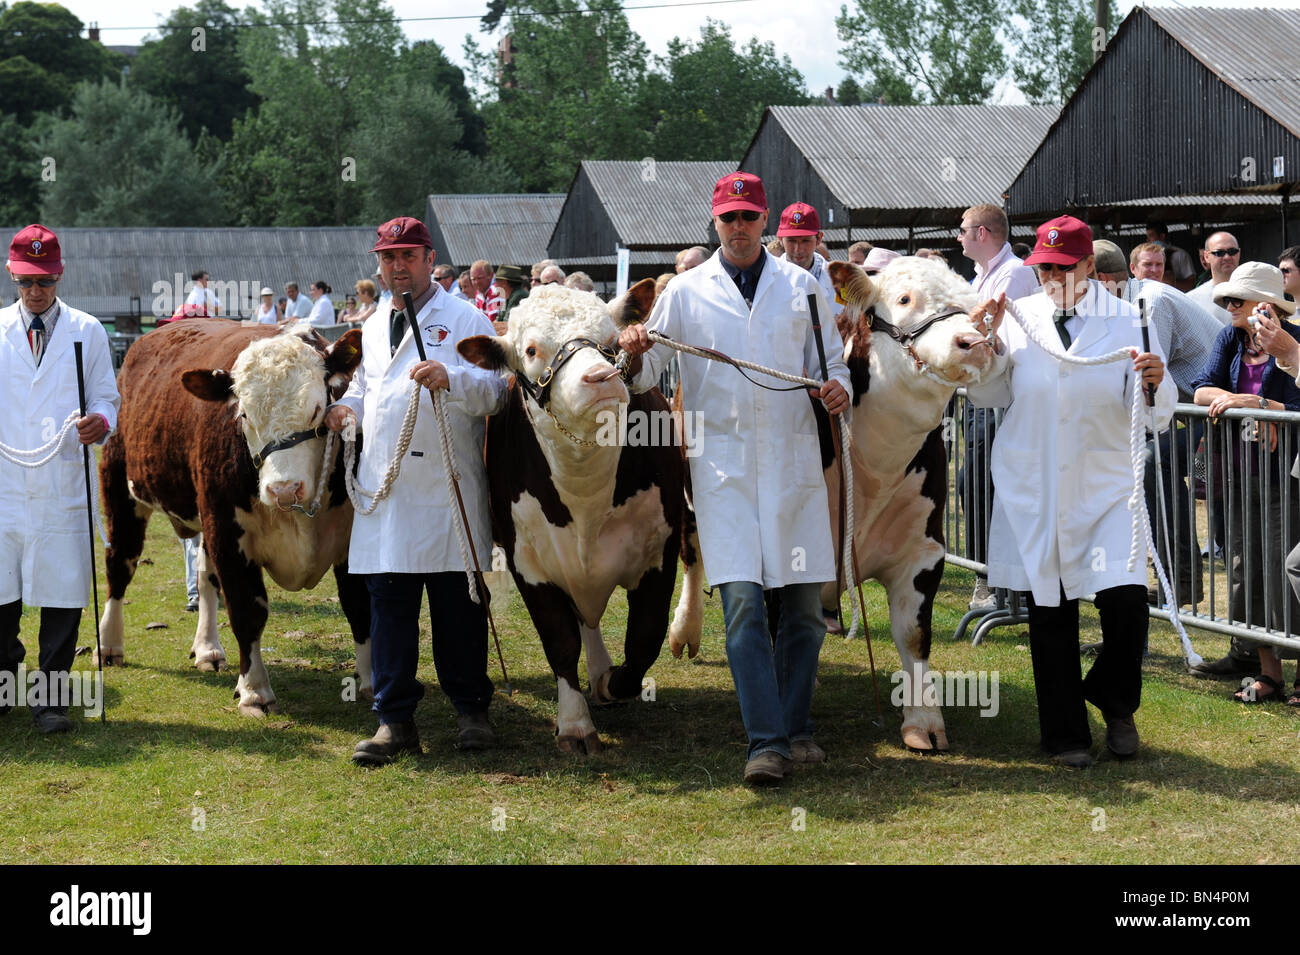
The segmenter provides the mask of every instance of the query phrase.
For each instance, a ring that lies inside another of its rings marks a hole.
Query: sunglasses
[[[1053,273],[1054,272],[1068,273],[1076,269],[1079,263],[1071,265],[1063,265],[1055,263],[1044,262],[1037,265],[1036,268],[1041,272]]]
[[[1296,271],[1294,268],[1286,266],[1281,266],[1280,269],[1283,275],[1287,275],[1291,274]]]
[[[1219,258],[1227,256],[1235,256],[1239,255],[1241,250],[1238,248],[1228,248],[1230,249],[1216,250],[1206,250],[1209,254]]]
[[[1225,297],[1221,300],[1224,307],[1229,309],[1242,307],[1245,303],[1243,299],[1232,297]]]
[[[15,278],[14,281],[19,288],[27,289],[37,285],[42,288],[49,288],[55,286],[60,279],[52,277],[37,279],[25,278],[21,279]]]
[[[976,232],[980,229],[985,227],[981,225],[974,225],[972,226],[963,226],[958,228],[957,232],[958,236],[963,236],[971,232]]]
[[[718,215],[718,218],[723,222],[729,224],[734,223],[739,215],[745,222],[756,222],[760,217],[761,213],[753,210],[745,210],[740,212],[734,211],[725,212]]]

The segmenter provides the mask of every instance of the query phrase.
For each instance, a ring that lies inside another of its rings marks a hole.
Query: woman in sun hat
[[[262,324],[278,324],[278,314],[273,300],[274,292],[270,287],[262,287],[260,291],[260,304],[254,315],[255,322]]]
[[[1241,422],[1223,465],[1232,470],[1240,491],[1227,509],[1229,547],[1230,619],[1284,630],[1287,594],[1283,585],[1282,554],[1295,545],[1300,529],[1300,514],[1293,494],[1287,494],[1277,425],[1255,428],[1253,423]],[[1213,301],[1232,315],[1232,324],[1219,333],[1212,353],[1194,387],[1196,404],[1208,407],[1211,422],[1231,408],[1300,411],[1300,391],[1293,376],[1278,369],[1277,352],[1287,350],[1280,336],[1289,338],[1294,349],[1300,331],[1284,320],[1296,312],[1296,303],[1286,300],[1280,269],[1258,261],[1239,265],[1228,280],[1214,287]],[[1280,659],[1271,649],[1239,639],[1238,651],[1259,650],[1261,674],[1233,697],[1247,703],[1271,702],[1285,697]],[[1259,326],[1268,325],[1269,350],[1257,336],[1252,320]],[[1291,603],[1292,624],[1300,623],[1300,604]],[[1283,511],[1288,511],[1288,540],[1282,541]],[[1265,593],[1269,604],[1265,615]]]

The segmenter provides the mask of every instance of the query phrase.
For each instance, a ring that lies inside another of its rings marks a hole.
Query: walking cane
[[[492,612],[483,573],[480,565],[458,482],[453,472],[451,478],[461,519],[474,567],[475,579],[481,601],[484,607],[496,647],[506,689],[507,697],[512,696],[512,690]],[[420,359],[424,361],[428,360],[416,318],[413,296],[410,291],[403,291],[402,296],[405,311]],[[436,403],[436,398],[431,392],[431,403]]]
[[[872,685],[877,707],[876,725],[883,725],[883,711],[876,680],[876,673],[869,626],[865,618],[865,606],[862,597],[860,584],[855,580],[845,581],[847,587],[858,586],[859,604],[862,609],[862,621],[867,645],[872,678]],[[818,302],[815,294],[809,293],[807,298],[819,361],[822,382],[830,380],[818,312]],[[857,576],[858,565],[853,537],[854,529],[846,526],[841,530],[841,548],[847,544],[851,549],[853,577]],[[843,455],[848,452],[840,444],[839,430],[835,426],[836,415],[831,415],[831,429],[834,447],[846,467],[852,467],[851,461],[844,460]],[[843,498],[847,491],[841,479],[841,498],[840,517],[843,525],[847,511]],[[842,572],[842,550],[836,556],[837,600],[838,604],[838,585]]]
[[[90,480],[90,454],[89,445],[82,443],[83,467],[85,479],[90,558],[96,641],[96,654],[101,693],[103,686],[102,654],[100,648],[100,626],[98,604],[93,507]],[[74,344],[81,417],[85,419],[87,415],[83,357],[83,343],[77,339]],[[101,707],[101,723],[106,723],[106,705]]]

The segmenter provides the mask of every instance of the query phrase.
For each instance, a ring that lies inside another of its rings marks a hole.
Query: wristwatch
[[[1269,400],[1262,396],[1259,396],[1258,401],[1261,409],[1266,410],[1269,408]]]

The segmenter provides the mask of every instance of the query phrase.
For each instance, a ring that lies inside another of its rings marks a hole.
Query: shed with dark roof
[[[547,257],[547,243],[566,197],[561,194],[444,194],[428,196],[426,216],[438,261],[463,270],[481,259],[494,265],[513,264],[526,268]]]

